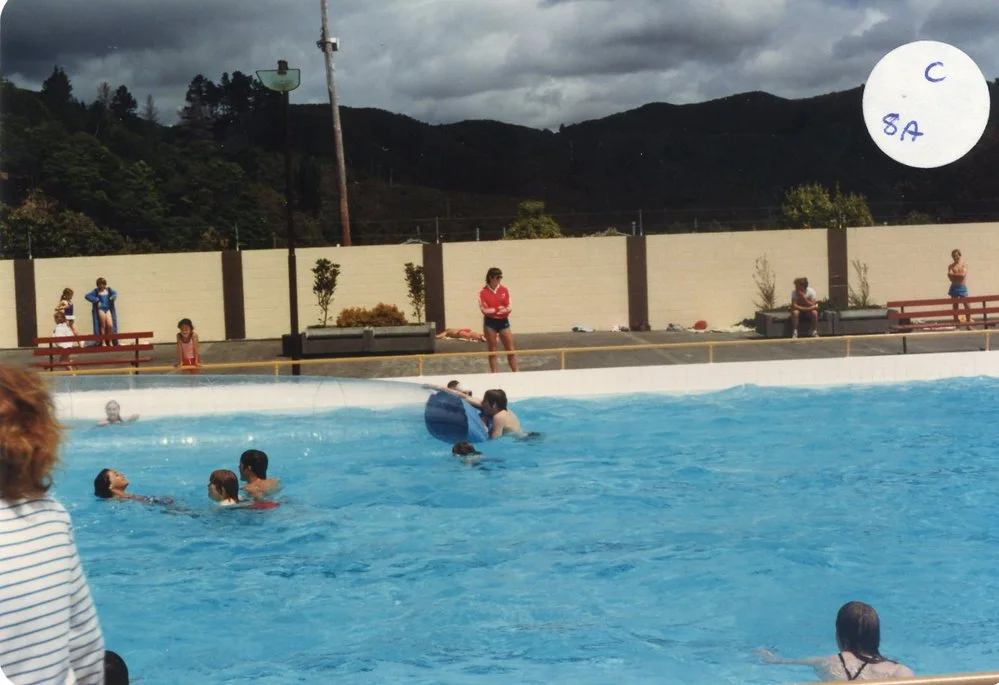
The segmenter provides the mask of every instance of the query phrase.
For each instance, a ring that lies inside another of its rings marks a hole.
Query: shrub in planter
[[[336,322],[338,327],[365,327],[398,326],[408,325],[408,321],[403,313],[397,306],[380,303],[371,309],[359,307],[347,308],[341,311]]]

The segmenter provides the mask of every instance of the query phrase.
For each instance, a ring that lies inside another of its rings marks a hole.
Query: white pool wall
[[[684,393],[717,391],[744,385],[800,387],[817,387],[862,384],[926,381],[957,377],[999,376],[999,352],[960,352],[950,353],[820,359],[738,362],[587,369],[582,370],[412,377],[395,380],[444,385],[455,378],[478,397],[489,388],[503,388],[511,398],[556,397],[592,397],[629,393]]]
[[[111,390],[91,390],[56,393],[56,407],[61,420],[101,420],[104,416],[104,405],[112,398],[120,403],[124,415],[137,414],[145,418],[215,415],[255,412],[305,414],[345,407],[389,408],[420,401],[426,392],[418,386],[428,383],[442,385],[455,378],[479,397],[488,388],[502,388],[512,400],[545,397],[581,398],[640,393],[688,393],[717,391],[744,385],[798,387],[811,387],[938,380],[947,378],[987,376],[999,378],[999,355],[988,351],[933,354],[652,366],[487,374],[461,374],[385,379],[377,383],[321,377],[277,380],[269,376],[227,384],[223,378],[215,378],[212,384],[199,387],[155,387],[155,376],[138,376],[134,387]]]

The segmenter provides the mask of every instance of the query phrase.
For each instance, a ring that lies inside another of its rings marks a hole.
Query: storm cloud
[[[946,40],[970,54],[989,79],[999,75],[999,54],[988,48],[999,36],[999,3],[988,0],[531,0],[330,0],[331,33],[341,40],[335,62],[341,104],[354,107],[378,107],[439,124],[464,119],[494,119],[535,127],[552,127],[607,115],[655,101],[683,104],[759,89],[783,97],[805,97],[861,85],[881,55],[912,39]],[[192,78],[199,73],[216,81],[224,72],[272,69],[279,58],[302,70],[302,87],[292,95],[293,103],[327,101],[323,55],[316,46],[320,31],[320,0],[8,0],[0,18],[0,70],[18,85],[37,90],[56,64],[66,69],[78,98],[93,101],[100,82],[127,86],[140,102],[151,93],[164,121],[171,122]]]

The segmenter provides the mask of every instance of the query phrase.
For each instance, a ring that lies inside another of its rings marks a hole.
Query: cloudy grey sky
[[[383,108],[435,123],[487,118],[536,127],[552,127],[604,116],[655,101],[690,103],[758,89],[785,97],[804,97],[861,85],[882,54],[912,39],[948,41],[970,54],[990,80],[999,75],[999,0],[329,0],[331,33],[340,39],[341,50],[336,56],[338,90],[342,106]],[[323,56],[315,45],[320,29],[320,0],[8,0],[0,18],[0,70],[15,83],[36,90],[58,63],[69,73],[77,97],[93,101],[99,83],[126,84],[140,103],[152,93],[164,120],[171,121],[192,77],[199,73],[217,81],[223,72],[274,68],[279,57],[302,69],[302,87],[292,95],[294,102],[327,102]]]

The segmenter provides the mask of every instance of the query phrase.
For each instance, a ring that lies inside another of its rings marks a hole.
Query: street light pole
[[[286,210],[286,228],[288,259],[289,299],[292,353],[292,361],[298,361],[301,357],[300,352],[298,310],[297,280],[296,237],[295,228],[294,213],[293,173],[291,143],[291,113],[289,91],[283,92],[285,127],[285,169],[286,181],[285,188]],[[292,364],[292,375],[297,376],[302,372],[299,364]]]
[[[293,362],[298,362],[301,358],[301,350],[298,316],[296,244],[294,217],[293,171],[292,167],[290,91],[296,89],[300,83],[300,69],[289,69],[286,61],[278,60],[278,70],[262,70],[255,72],[265,87],[282,93],[284,116],[284,148],[286,185],[285,189],[286,215],[286,232],[288,256],[289,296],[290,323],[291,329],[290,341]],[[301,364],[293,363],[292,374],[298,376],[301,372]]]
[[[337,165],[337,170],[340,205],[340,214],[342,230],[342,246],[351,246],[351,238],[345,166],[339,108],[334,76],[333,53],[338,50],[339,44],[337,39],[330,37],[328,26],[328,13],[327,0],[321,0],[322,23],[321,34],[321,40],[316,43],[319,49],[324,52],[326,66],[327,84],[332,111],[334,132],[334,142]]]

